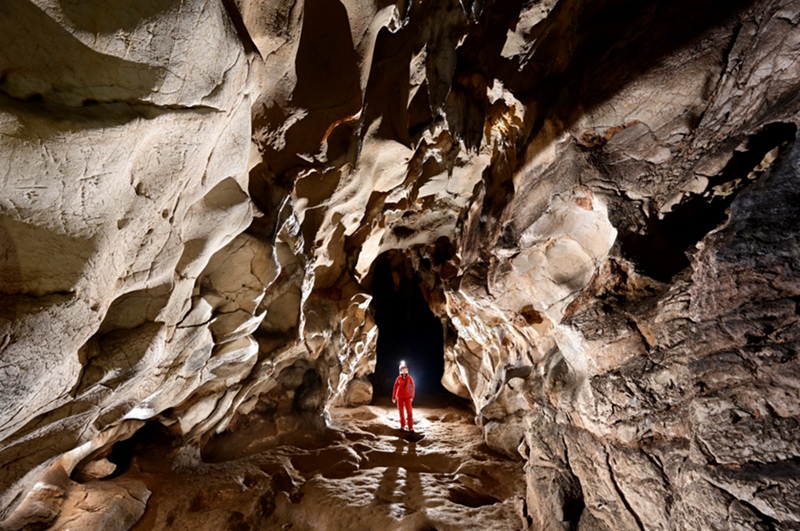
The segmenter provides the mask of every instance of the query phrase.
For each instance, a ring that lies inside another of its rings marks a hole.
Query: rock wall
[[[488,445],[526,461],[528,491],[521,525],[537,529],[791,528],[800,524],[796,482],[798,451],[798,185],[800,161],[796,140],[800,89],[800,2],[794,0],[698,1],[460,0],[379,2],[359,0],[144,2],[129,6],[42,0],[23,0],[0,7],[0,183],[0,318],[0,516],[6,529],[54,521],[77,476],[105,477],[114,470],[107,453],[148,421],[160,421],[191,447],[237,425],[253,412],[283,420],[322,413],[326,404],[365,401],[365,376],[374,370],[377,331],[370,311],[372,266],[385,251],[404,252],[422,279],[426,298],[445,328],[445,387],[471,401]],[[114,494],[132,524],[142,514],[149,492],[140,484]]]
[[[249,334],[261,318],[256,308],[269,280],[271,262],[258,241],[241,233],[252,223],[252,207],[247,190],[252,98],[259,67],[246,52],[223,4],[199,2],[146,2],[130,8],[72,2],[21,2],[5,3],[0,10],[0,105],[2,120],[0,227],[2,293],[0,423],[0,501],[7,517],[12,506],[23,520],[11,518],[5,524],[16,529],[27,517],[48,522],[58,511],[70,472],[163,411],[193,402],[179,418],[186,435],[218,423],[236,396],[236,383],[253,368],[259,350]],[[230,274],[245,273],[234,282],[215,270],[222,263]]]

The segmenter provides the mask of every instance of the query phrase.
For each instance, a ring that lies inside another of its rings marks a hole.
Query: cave
[[[444,366],[444,356],[443,332],[440,320],[433,314],[420,286],[420,280],[411,263],[404,254],[388,252],[378,258],[375,263],[371,284],[372,301],[378,333],[376,345],[376,367],[372,379],[376,397],[390,397],[400,361],[406,361],[416,386],[417,401],[451,395],[441,384]]]
[[[19,0],[2,4],[0,20],[0,531],[44,529],[205,530],[531,530],[796,529],[800,520],[800,291],[800,0],[674,0],[587,2],[572,0],[221,0],[119,1]],[[389,394],[400,360],[408,362],[419,396],[414,435],[401,431]]]

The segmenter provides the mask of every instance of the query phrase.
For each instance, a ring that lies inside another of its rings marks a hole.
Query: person
[[[392,402],[397,404],[400,418],[401,429],[406,430],[406,419],[409,431],[413,432],[413,419],[412,404],[415,392],[414,383],[413,379],[408,373],[408,367],[404,361],[401,361],[399,367],[400,374],[395,381],[392,396]]]

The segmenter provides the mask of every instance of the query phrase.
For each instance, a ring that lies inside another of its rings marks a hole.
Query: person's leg
[[[399,414],[401,429],[403,429],[406,425],[404,408],[403,401],[405,399],[399,398],[397,400],[397,405]]]
[[[408,426],[410,431],[413,431],[413,413],[412,402],[410,398],[408,398],[406,403],[407,413]]]

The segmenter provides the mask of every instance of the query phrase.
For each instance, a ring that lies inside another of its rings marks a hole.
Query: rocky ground
[[[440,399],[419,400],[415,409],[416,433],[425,436],[417,442],[398,429],[398,413],[388,399],[379,399],[375,405],[331,409],[329,425],[315,429],[312,422],[288,431],[257,418],[230,435],[209,441],[201,454],[171,443],[161,428],[148,430],[119,451],[131,451],[135,457],[113,478],[85,483],[86,492],[151,492],[143,515],[133,530],[170,529],[223,529],[362,530],[375,529],[500,530],[519,529],[525,526],[520,516],[525,492],[523,461],[513,461],[487,448],[471,411],[454,402],[445,403]],[[75,507],[78,511],[65,510],[55,528],[65,529],[80,525],[126,528],[125,521],[102,510],[94,512],[86,505],[89,498],[65,501],[65,507]],[[101,515],[107,513],[103,521],[86,522],[86,515]],[[85,519],[78,522],[70,514]],[[122,507],[117,496],[114,505]]]

